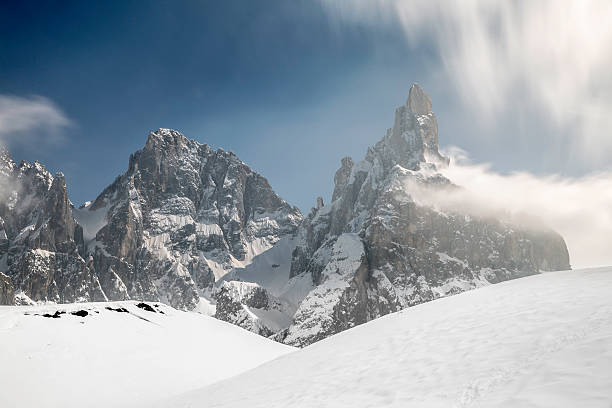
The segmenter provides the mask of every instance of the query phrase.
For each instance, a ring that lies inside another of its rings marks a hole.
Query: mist
[[[583,177],[569,178],[557,175],[539,176],[526,172],[517,172],[502,174],[493,170],[491,164],[481,164],[471,163],[465,152],[457,148],[451,148],[447,154],[452,158],[448,168],[441,168],[440,172],[461,188],[437,190],[420,188],[413,185],[407,186],[417,202],[447,210],[479,216],[491,216],[529,227],[545,226],[561,234],[565,240],[570,253],[570,260],[573,267],[612,265],[611,237],[612,225],[612,172],[594,173]]]
[[[74,124],[55,103],[47,98],[39,96],[24,97],[20,96],[0,94],[0,151],[5,148],[10,152],[11,148],[18,146],[24,146],[33,151],[54,144],[64,142],[64,135],[62,130]],[[20,180],[0,172],[0,205],[6,205],[11,207],[22,189]]]
[[[437,0],[320,0],[329,15],[331,24],[365,26],[372,30],[402,30],[408,47],[431,46],[439,63],[432,66],[428,81],[458,98],[457,112],[469,112],[474,126],[487,141],[487,146],[494,146],[509,137],[516,143],[538,149],[537,158],[549,164],[551,175],[539,175],[525,171],[502,173],[494,168],[500,152],[490,153],[491,163],[472,164],[463,151],[453,148],[451,165],[441,172],[463,189],[440,192],[431,191],[412,185],[415,198],[428,204],[478,215],[499,217],[527,225],[542,224],[559,232],[566,240],[573,266],[612,265],[612,171],[609,159],[612,154],[612,82],[609,72],[612,61],[612,2],[599,0],[570,0],[561,2],[552,0],[499,2],[484,0],[449,2]],[[522,133],[508,135],[502,126],[516,119],[525,124]],[[577,163],[589,170],[585,173],[568,176],[556,173]],[[568,151],[569,163],[550,163],[557,150]],[[526,167],[524,160],[515,170]]]
[[[17,180],[12,180],[0,174],[0,206],[6,205],[10,207],[12,206],[14,200],[18,195],[21,190],[21,185]]]

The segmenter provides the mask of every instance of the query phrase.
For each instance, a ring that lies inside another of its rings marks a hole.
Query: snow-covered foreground
[[[293,349],[213,318],[194,313],[181,312],[164,305],[147,303],[154,311],[148,311],[136,306],[136,301],[23,307],[0,307],[0,407],[120,407],[138,404],[146,406],[155,401],[228,378],[288,352]],[[56,311],[65,311],[56,318],[41,316],[45,314],[54,315]],[[87,311],[87,316],[77,316],[70,312]]]
[[[612,407],[612,268],[548,273],[498,284],[420,305],[379,319],[339,334],[296,352],[281,357],[240,375],[159,403],[160,407],[317,407],[517,407]]]

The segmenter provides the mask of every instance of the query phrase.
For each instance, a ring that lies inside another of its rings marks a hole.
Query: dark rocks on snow
[[[53,314],[46,313],[42,315],[43,317],[50,318],[60,318],[61,315],[67,313],[64,311],[57,311]]]
[[[107,306],[106,309],[112,311],[123,313],[128,313],[130,312],[126,309],[122,307],[117,308],[113,308],[109,306]]]
[[[79,310],[77,311],[70,312],[72,313],[70,314],[81,317],[85,317],[89,315],[88,311],[84,310]]]
[[[142,309],[146,311],[156,313],[157,311],[147,303],[141,302],[136,305],[137,307]]]

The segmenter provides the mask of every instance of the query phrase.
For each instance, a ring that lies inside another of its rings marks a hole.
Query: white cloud
[[[528,135],[547,139],[551,151],[562,146],[593,168],[609,166],[612,153],[612,78],[609,73],[612,62],[612,2],[605,0],[524,0],[512,1],[478,0],[447,1],[443,0],[320,0],[327,9],[334,23],[363,24],[378,28],[400,27],[411,45],[433,44],[441,62],[438,70],[431,73],[431,83],[442,81],[449,92],[455,91],[462,103],[460,110],[467,108],[476,120],[488,124],[488,138],[501,137],[503,130],[495,127],[515,117],[527,118],[533,129],[547,128],[547,135]],[[432,204],[482,213],[492,212],[531,222],[535,217],[562,234],[568,245],[573,265],[612,265],[612,171],[600,172],[576,178],[566,178],[557,175],[541,177],[525,172],[500,174],[487,164],[472,164],[460,158],[455,149],[455,159],[444,175],[465,189],[454,193],[416,192]],[[518,144],[527,135],[516,135]]]
[[[0,95],[0,143],[8,146],[21,143],[44,142],[56,142],[61,141],[62,137],[60,130],[71,125],[71,121],[67,118],[60,108],[47,98],[36,96],[28,98],[9,95]]]
[[[612,2],[605,0],[529,0],[511,1],[477,0],[448,1],[438,0],[321,0],[335,20],[380,25],[396,25],[402,28],[411,43],[417,45],[425,40],[434,43],[441,60],[440,73],[453,85],[449,88],[457,91],[465,106],[472,109],[484,120],[494,124],[504,113],[517,111],[527,114],[532,120],[543,121],[558,131],[559,143],[568,133],[572,135],[570,148],[575,149],[583,160],[597,160],[600,164],[612,154],[612,80],[609,73],[612,65]],[[439,78],[438,73],[432,73],[432,77]]]
[[[482,216],[490,215],[511,217],[513,222],[521,222],[531,225],[542,223],[560,233],[568,245],[572,266],[585,266],[612,265],[612,253],[610,249],[612,229],[612,172],[604,172],[577,178],[565,178],[557,175],[541,177],[525,172],[502,174],[493,171],[489,164],[473,164],[468,161],[464,152],[456,148],[451,151],[451,163],[449,167],[440,171],[462,189],[452,191],[420,190],[413,186],[409,187],[415,198],[429,205],[434,205],[447,210],[458,210]]]

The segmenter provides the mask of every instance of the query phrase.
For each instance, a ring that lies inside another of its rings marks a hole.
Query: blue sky
[[[0,8],[0,94],[24,98],[44,97],[71,123],[53,129],[35,128],[7,139],[14,159],[39,160],[51,170],[65,172],[72,201],[77,205],[93,198],[127,168],[129,154],[143,147],[149,131],[162,127],[173,128],[198,141],[229,150],[269,179],[276,192],[306,212],[319,194],[329,199],[333,185],[333,176],[343,155],[361,159],[368,147],[378,141],[393,122],[394,109],[405,101],[411,83],[420,82],[431,96],[440,126],[440,142],[442,146],[456,145],[466,150],[475,162],[491,162],[494,169],[502,173],[517,170],[575,176],[606,168],[600,162],[576,158],[576,151],[558,140],[559,129],[513,106],[522,106],[520,91],[493,121],[487,120],[465,104],[466,96],[443,70],[449,67],[435,37],[413,33],[395,21],[382,18],[380,22],[357,16],[338,18],[325,1],[245,0],[163,2],[3,2]]]

